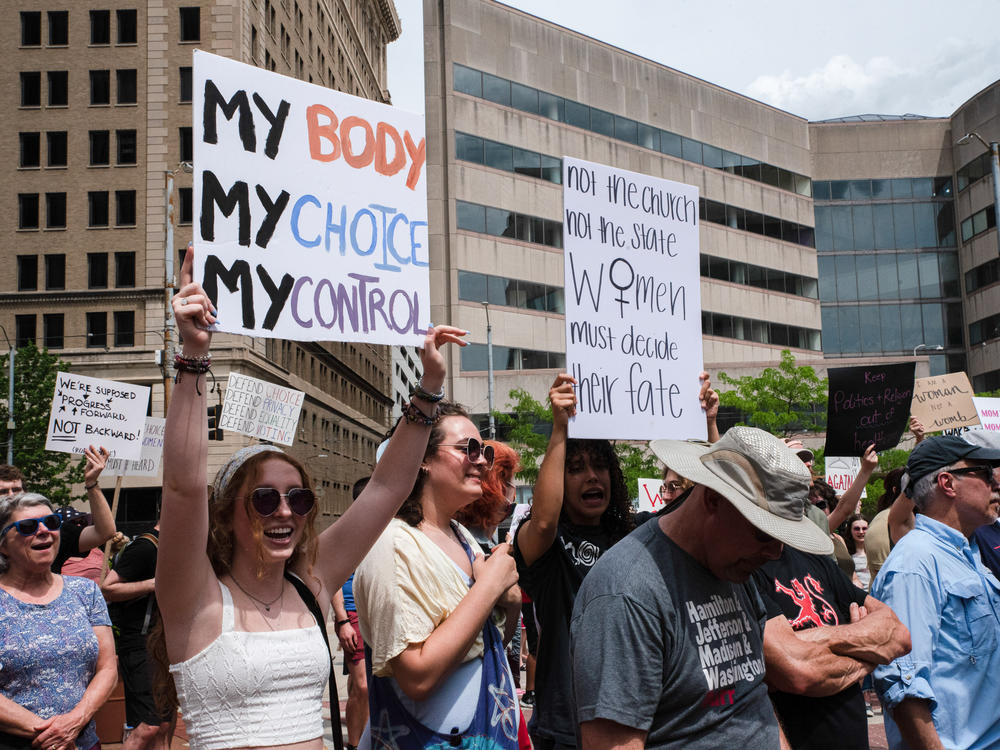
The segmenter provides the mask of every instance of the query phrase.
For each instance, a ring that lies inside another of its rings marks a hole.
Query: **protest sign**
[[[230,430],[261,439],[288,445],[294,442],[296,428],[304,396],[303,392],[274,384],[248,376],[230,372],[223,406],[218,427],[223,430]]]
[[[840,495],[851,487],[861,468],[861,458],[854,456],[825,456],[825,481]],[[861,497],[866,497],[866,491],[863,487]]]
[[[531,509],[531,504],[527,503],[518,503],[513,511],[508,534],[510,539],[513,539],[517,529],[522,522],[524,521]]]
[[[663,478],[638,478],[638,496],[637,511],[642,511],[655,512],[661,509],[665,504],[660,494],[660,488],[663,483]]]
[[[105,447],[113,458],[140,458],[143,432],[150,391],[149,387],[94,378],[67,372],[58,372],[51,408],[48,432],[45,449],[51,451],[82,454],[89,445]]]
[[[108,459],[105,466],[105,473],[111,475],[138,476],[154,477],[159,474],[162,456],[165,427],[165,418],[146,417],[143,433],[141,453],[138,459],[126,459],[114,457]]]
[[[958,372],[945,375],[919,378],[914,383],[913,399],[910,409],[911,415],[922,422],[926,433],[936,432],[942,430],[979,424],[979,416],[972,398],[973,390],[966,373]]]
[[[977,411],[982,429],[995,432],[1000,431],[1000,398],[973,397],[973,402]]]
[[[219,311],[218,331],[301,340],[365,341],[369,343],[420,345],[429,320],[427,221],[424,123],[423,117],[196,50],[194,56],[193,136],[194,140],[195,280],[201,283]]]
[[[576,378],[577,414],[568,427],[573,438],[706,438],[706,424],[698,400],[702,353],[697,188],[564,156],[563,173],[567,370]]]
[[[910,401],[913,393],[914,362],[905,363],[835,368],[828,369],[829,388],[827,432],[825,454],[835,456],[862,456],[868,445],[874,442],[877,451],[895,448],[908,423]]]

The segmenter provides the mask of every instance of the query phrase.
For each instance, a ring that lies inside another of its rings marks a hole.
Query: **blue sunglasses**
[[[10,529],[15,528],[21,536],[27,537],[35,535],[39,528],[39,523],[44,524],[49,531],[55,531],[59,530],[62,524],[62,518],[57,514],[50,514],[43,517],[23,519],[9,524],[0,531],[0,540],[4,537]]]

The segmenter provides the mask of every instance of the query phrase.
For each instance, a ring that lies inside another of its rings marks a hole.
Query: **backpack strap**
[[[334,669],[332,652],[322,611],[315,596],[306,584],[297,576],[286,570],[284,576],[294,587],[316,620],[330,656],[330,677],[329,682],[331,725],[332,734],[335,750],[344,750],[343,741],[343,732],[340,717],[340,708]]]

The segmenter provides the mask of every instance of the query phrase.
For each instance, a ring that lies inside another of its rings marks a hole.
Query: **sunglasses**
[[[308,514],[315,504],[315,496],[312,490],[307,488],[292,488],[286,493],[280,493],[277,489],[269,487],[258,487],[249,496],[254,509],[259,516],[266,517],[270,516],[277,511],[281,503],[281,498],[287,498],[289,509],[297,515],[302,516]]]
[[[43,517],[24,519],[9,524],[0,531],[0,538],[3,538],[11,528],[15,528],[21,536],[27,537],[35,535],[39,528],[39,523],[44,524],[49,531],[55,531],[59,530],[62,524],[62,518],[57,514],[50,514]]]
[[[679,482],[670,482],[661,484],[660,489],[660,494],[663,495],[667,494],[669,492],[677,492],[683,489],[683,483]]]
[[[452,444],[442,444],[442,447],[453,447],[466,454],[471,463],[477,463],[481,457],[485,460],[487,468],[492,467],[494,459],[494,446],[486,445],[476,438],[470,437],[466,443]]]
[[[24,492],[23,487],[17,486],[19,487],[10,487],[0,488],[0,496],[14,495]]]
[[[938,474],[946,473],[957,476],[977,476],[989,486],[998,484],[994,479],[994,467],[986,465],[978,465],[978,466],[950,469]]]

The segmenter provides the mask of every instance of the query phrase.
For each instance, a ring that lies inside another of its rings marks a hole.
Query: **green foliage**
[[[67,505],[72,498],[70,485],[83,481],[84,459],[75,460],[73,454],[45,451],[45,445],[48,429],[50,409],[58,371],[69,371],[69,364],[44,349],[40,350],[32,343],[17,350],[15,360],[14,418],[16,425],[14,436],[14,463],[24,474],[26,487],[47,497],[56,505]],[[0,423],[6,426],[10,407],[5,398],[0,404]],[[5,375],[8,371],[9,353],[0,357],[0,368]]]
[[[734,378],[720,371],[719,380],[732,389],[720,393],[720,401],[723,406],[737,408],[748,416],[746,424],[787,437],[797,433],[820,431],[825,425],[828,384],[827,379],[819,377],[811,366],[796,366],[794,357],[788,349],[781,352],[781,362],[777,368],[766,368],[757,376],[750,375]]]
[[[635,496],[638,491],[638,479],[643,478],[661,477],[662,473],[662,468],[657,458],[649,452],[645,445],[620,442],[616,442],[614,447],[620,463],[626,487],[630,496]]]
[[[529,484],[534,485],[537,479],[540,460],[545,452],[548,441],[548,435],[536,430],[540,426],[551,425],[552,419],[551,408],[538,401],[526,390],[518,388],[510,391],[509,397],[513,402],[506,405],[509,413],[494,411],[494,417],[498,427],[498,432],[504,436],[504,440],[519,452],[522,469],[516,476]]]

